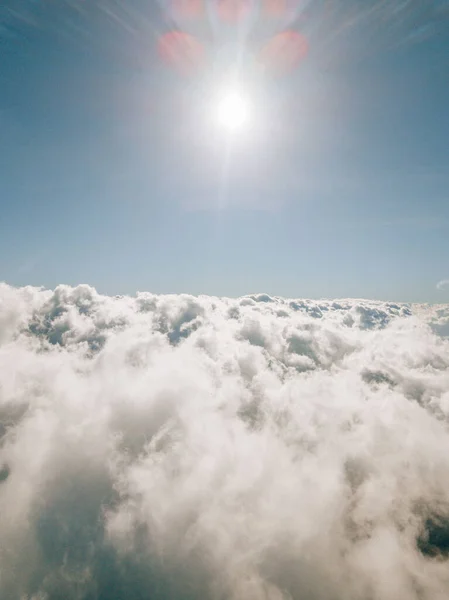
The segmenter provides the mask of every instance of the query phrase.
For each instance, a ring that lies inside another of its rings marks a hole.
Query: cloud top
[[[438,290],[442,290],[449,286],[449,279],[444,279],[440,281],[439,281],[436,286]]]
[[[449,342],[435,326],[449,323],[449,307],[430,308],[366,301],[313,301],[256,294],[237,299],[141,293],[134,297],[105,297],[88,286],[58,286],[54,291],[4,286],[0,286],[0,590],[1,598],[113,600],[128,598],[295,600],[442,599],[449,594],[448,560],[449,556]]]

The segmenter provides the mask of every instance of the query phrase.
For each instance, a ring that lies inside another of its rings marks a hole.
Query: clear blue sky
[[[89,283],[105,294],[123,294],[137,291],[202,293],[234,296],[258,291],[293,297],[363,297],[409,301],[449,302],[449,285],[436,290],[439,280],[449,279],[449,4],[443,1],[403,2],[317,1],[304,7],[301,27],[309,42],[309,54],[298,70],[288,77],[259,80],[256,94],[265,128],[235,143],[227,160],[224,141],[201,124],[202,110],[197,81],[184,79],[162,66],[155,50],[157,37],[168,25],[155,0],[2,0],[0,14],[0,279],[15,285],[45,285]],[[235,30],[225,25],[207,36],[210,60],[235,43]],[[249,41],[241,50],[243,68],[253,60]]]

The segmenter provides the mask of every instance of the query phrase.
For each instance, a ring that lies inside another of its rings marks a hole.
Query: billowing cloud
[[[445,279],[440,281],[439,281],[436,286],[438,290],[442,290],[449,286],[449,279]]]
[[[88,286],[58,286],[54,291],[1,286],[0,294],[0,598],[37,600],[202,599],[294,600],[444,600],[449,593],[449,342],[435,325],[449,323],[449,307],[434,308],[365,301],[312,301],[256,295],[235,299],[200,296],[139,294],[135,297],[104,297]]]

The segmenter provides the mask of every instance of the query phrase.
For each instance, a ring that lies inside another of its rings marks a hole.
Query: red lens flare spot
[[[220,19],[225,22],[231,23],[235,23],[244,18],[250,13],[252,5],[251,0],[215,0],[217,3],[217,11]]]
[[[304,36],[297,32],[293,31],[284,31],[271,38],[259,53],[259,61],[270,71],[277,73],[286,73],[297,67],[307,54],[308,50],[308,43]]]
[[[170,0],[170,13],[176,18],[196,18],[201,17],[204,13],[204,0]]]
[[[263,11],[266,16],[278,18],[283,16],[287,11],[287,0],[263,0]]]
[[[167,65],[174,68],[184,74],[192,74],[203,66],[205,61],[205,49],[201,42],[191,35],[180,31],[172,31],[162,35],[158,42],[158,53],[163,62]]]

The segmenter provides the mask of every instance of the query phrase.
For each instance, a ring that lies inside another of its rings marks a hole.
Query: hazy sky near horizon
[[[251,100],[259,107],[253,125],[231,144],[207,120],[204,97],[216,93],[205,72],[188,80],[163,66],[156,53],[157,38],[174,25],[156,2],[147,0],[3,0],[0,11],[0,279],[14,285],[90,284],[107,295],[142,291],[236,296],[256,292],[293,297],[359,297],[422,302],[449,302],[449,30],[449,2],[440,0],[388,2],[341,0],[298,3],[299,29],[308,40],[309,52],[298,69],[287,77],[258,77]],[[267,32],[258,21],[252,28],[202,23],[198,30],[217,75],[217,64],[235,50],[241,57],[242,78],[248,78],[254,61],[253,41]]]

